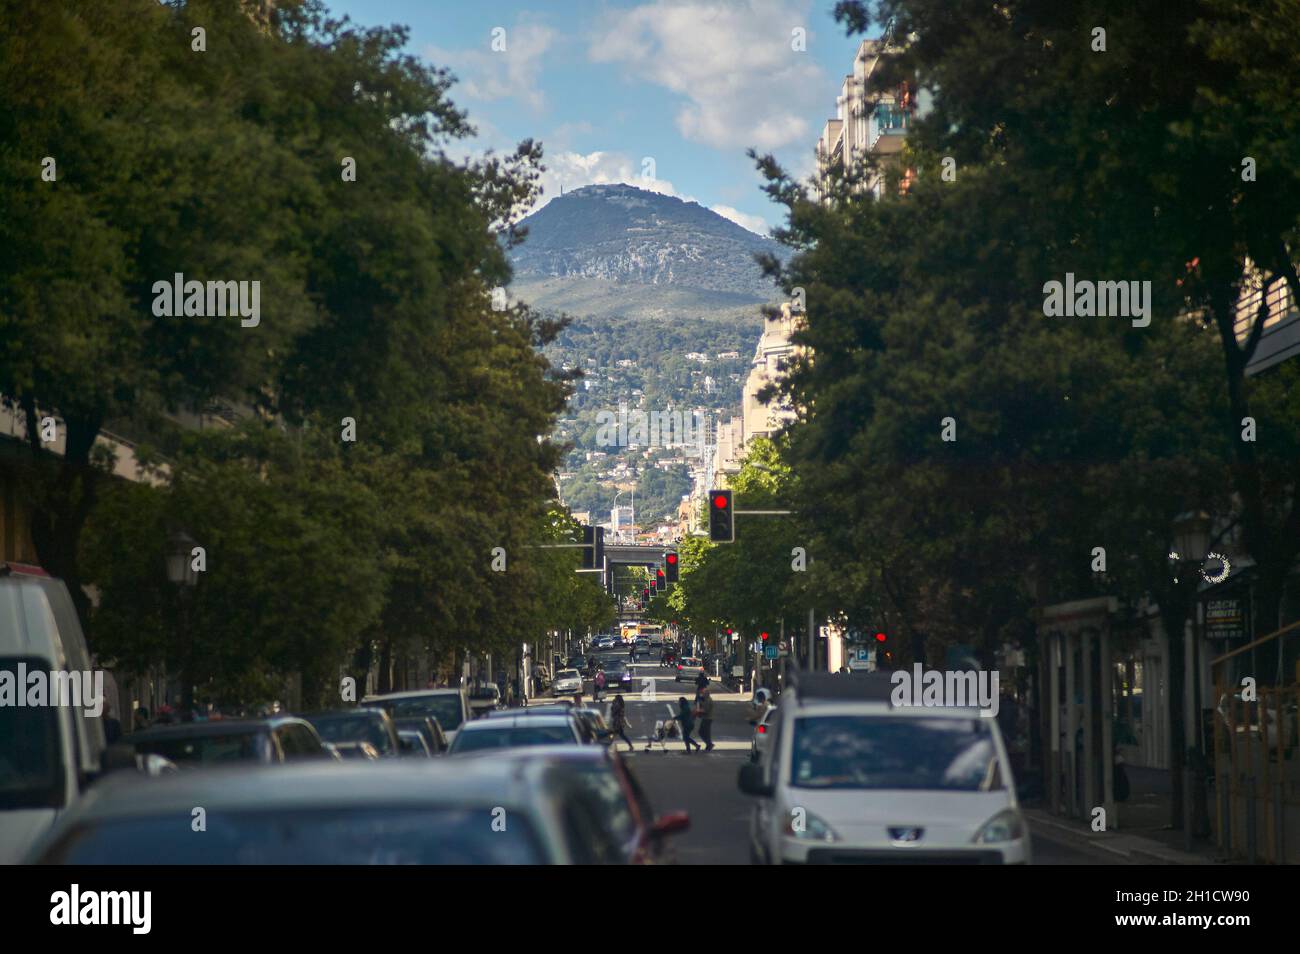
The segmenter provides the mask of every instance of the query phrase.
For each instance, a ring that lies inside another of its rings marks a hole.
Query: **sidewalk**
[[[1224,864],[1213,841],[1198,839],[1192,852],[1186,851],[1183,831],[1169,829],[1170,793],[1168,771],[1125,765],[1130,784],[1130,798],[1116,806],[1117,817],[1107,832],[1094,832],[1086,821],[1054,815],[1046,805],[1036,800],[1034,806],[1022,809],[1031,826],[1050,833],[1053,838],[1079,848],[1107,852],[1115,855],[1117,863],[1187,865]]]

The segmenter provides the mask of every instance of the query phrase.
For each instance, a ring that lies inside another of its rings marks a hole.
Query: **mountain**
[[[622,184],[585,186],[557,197],[522,221],[529,231],[525,242],[510,253],[514,271],[510,294],[543,310],[564,311],[582,317],[620,316],[638,318],[701,317],[757,313],[759,305],[780,300],[780,291],[763,275],[753,256],[764,251],[785,258],[785,249],[773,240],[760,236],[697,204]]]

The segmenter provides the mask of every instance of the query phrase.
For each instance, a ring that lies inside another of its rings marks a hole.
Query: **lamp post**
[[[194,701],[193,670],[193,646],[189,630],[187,609],[188,593],[197,585],[198,573],[193,566],[193,549],[197,543],[184,529],[176,529],[169,535],[166,557],[167,578],[178,590],[178,617],[183,654],[182,718],[192,717]]]
[[[1170,632],[1170,726],[1182,729],[1186,724],[1182,717],[1186,694],[1182,670],[1183,652],[1174,653],[1175,643],[1181,651],[1187,612],[1195,613],[1197,577],[1209,551],[1211,517],[1203,511],[1188,511],[1178,515],[1172,524],[1177,572],[1175,585],[1179,624],[1177,633]],[[1170,806],[1176,811],[1181,808],[1185,847],[1190,851],[1205,816],[1204,769],[1201,747],[1201,704],[1199,652],[1199,634],[1194,632],[1192,643],[1193,706],[1191,727],[1193,735],[1189,745],[1184,732],[1183,738],[1171,737],[1171,756],[1181,756],[1185,747],[1186,758],[1171,758],[1171,777],[1177,769],[1182,768],[1181,803]],[[1178,793],[1178,779],[1174,776],[1171,788]],[[1183,597],[1183,587],[1188,589],[1189,597]]]

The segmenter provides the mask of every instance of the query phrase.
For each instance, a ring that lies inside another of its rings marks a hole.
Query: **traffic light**
[[[762,642],[766,643],[769,638],[769,633],[764,630],[761,634],[761,638]]]
[[[664,553],[664,566],[665,578],[667,583],[677,583],[679,580],[679,570],[678,555],[676,551],[669,551]]]
[[[587,570],[604,569],[604,527],[583,526],[582,569]]]
[[[657,594],[658,590],[658,581],[653,579],[649,581],[649,592],[651,596]]]
[[[709,533],[711,542],[734,542],[734,514],[732,504],[732,490],[715,489],[709,491]]]
[[[660,590],[666,590],[667,580],[664,568],[660,567],[657,568],[656,577],[654,581]]]
[[[888,640],[886,634],[882,632],[875,633],[875,640],[879,643],[884,643]]]

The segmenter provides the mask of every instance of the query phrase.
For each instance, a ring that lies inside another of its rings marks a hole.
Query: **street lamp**
[[[1211,521],[1210,516],[1203,511],[1188,511],[1178,515],[1173,522],[1175,552],[1180,562],[1199,564],[1205,561],[1209,548]]]
[[[1207,818],[1204,787],[1204,754],[1201,750],[1203,733],[1202,722],[1201,681],[1199,644],[1200,640],[1199,628],[1194,625],[1191,672],[1193,681],[1192,740],[1187,747],[1188,757],[1184,770],[1184,788],[1183,799],[1185,848],[1192,849],[1194,836],[1202,829]],[[1180,513],[1173,521],[1174,547],[1179,569],[1177,584],[1182,585],[1182,573],[1185,569],[1198,568],[1204,563],[1209,550],[1212,521],[1206,512],[1197,510]],[[1193,598],[1193,621],[1198,617]],[[1171,699],[1172,703],[1181,706],[1184,701]],[[1197,577],[1193,571],[1191,578],[1194,582]]]

